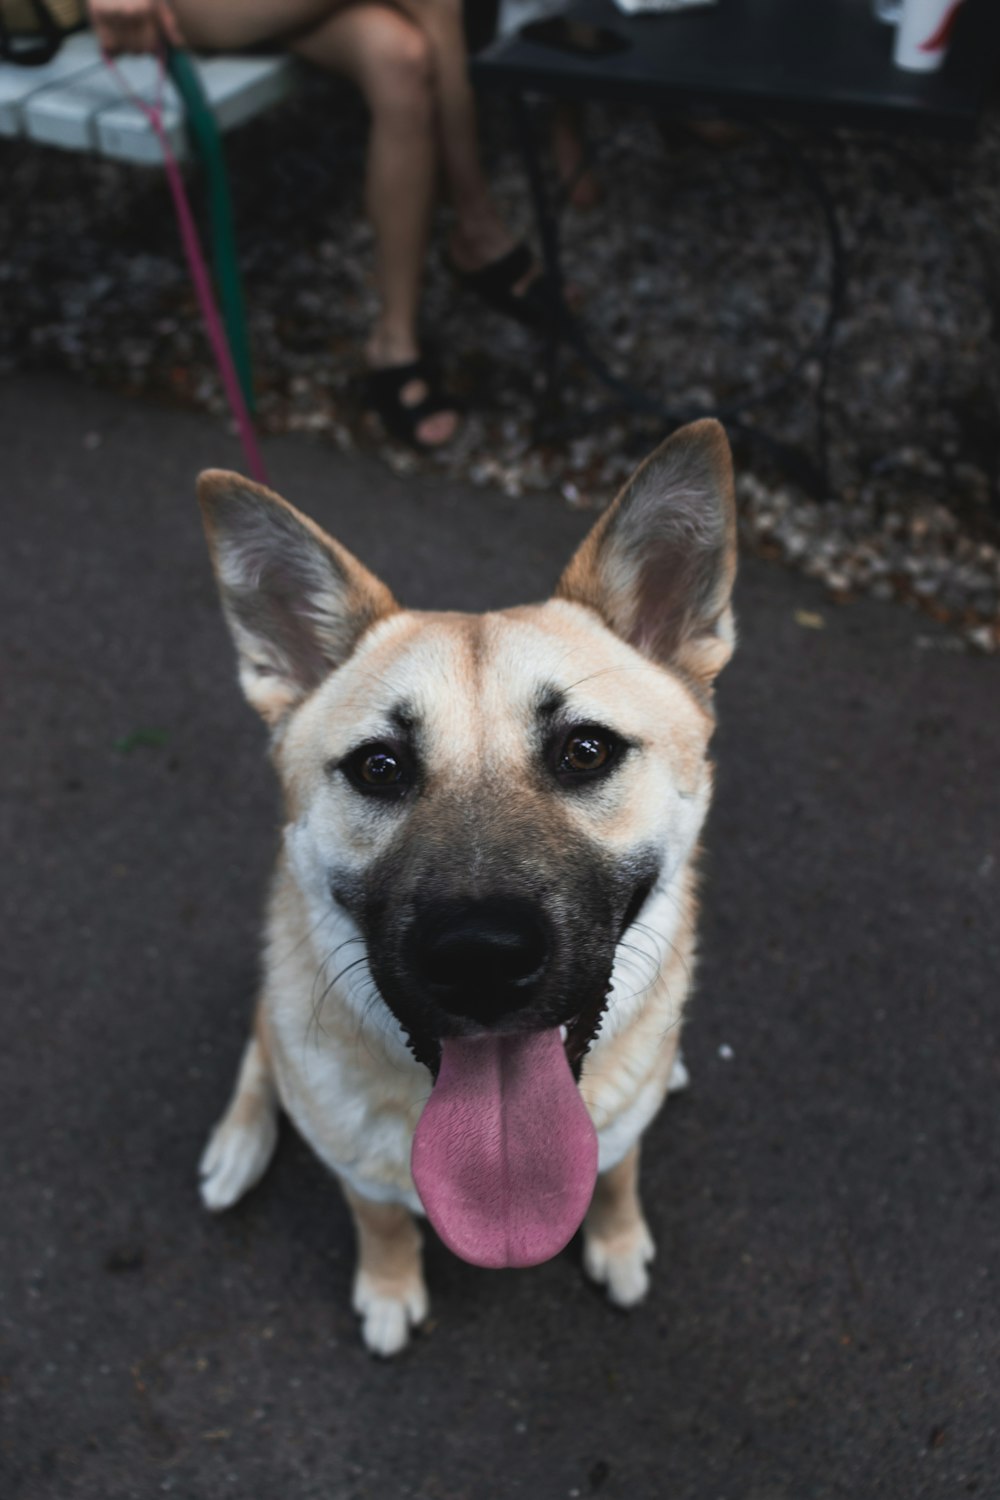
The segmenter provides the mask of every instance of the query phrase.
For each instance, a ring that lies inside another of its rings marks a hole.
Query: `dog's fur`
[[[568,1026],[567,1051],[580,1072],[579,1087],[598,1132],[600,1177],[583,1230],[585,1268],[621,1307],[643,1297],[654,1247],[637,1197],[638,1141],[665,1097],[675,1067],[681,1018],[692,974],[696,904],[693,863],[712,788],[713,683],[735,644],[730,599],[737,551],[729,446],[719,424],[705,420],[676,433],[645,462],[581,545],[547,603],[482,615],[409,612],[343,548],[277,496],[232,474],[210,471],[200,479],[199,498],[245,695],[269,725],[288,818],[268,915],[262,991],[232,1100],[202,1157],[201,1197],[212,1211],[229,1207],[261,1177],[274,1150],[279,1105],[339,1179],[354,1214],[360,1249],[353,1297],[370,1350],[396,1352],[427,1313],[410,1153],[414,1128],[430,1093],[441,1038],[489,1025],[505,1030]],[[538,911],[551,937],[544,978],[517,1010],[446,1012],[421,987],[408,954],[427,904],[470,897],[512,897]],[[403,746],[411,778],[399,797],[373,797],[351,780],[352,755],[370,745]],[[612,765],[598,776],[567,779],[560,748],[573,728],[596,725],[611,733]]]

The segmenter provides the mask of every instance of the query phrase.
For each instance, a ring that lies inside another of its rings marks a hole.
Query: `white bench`
[[[64,149],[95,152],[103,156],[139,164],[162,165],[162,154],[157,140],[145,117],[123,93],[119,82],[103,63],[92,32],[79,32],[69,37],[51,63],[40,67],[24,67],[0,61],[0,136],[21,137]],[[221,132],[238,126],[287,96],[294,80],[292,60],[282,56],[221,56],[194,60],[205,94]],[[182,103],[172,83],[166,78],[162,85],[163,117],[172,148],[180,160],[189,154]],[[157,97],[158,64],[153,58],[127,57],[117,60],[118,68],[136,94],[150,103]]]

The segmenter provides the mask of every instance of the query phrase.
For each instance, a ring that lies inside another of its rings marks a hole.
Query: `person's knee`
[[[374,12],[365,71],[365,91],[373,111],[404,115],[411,119],[429,116],[432,104],[433,68],[430,46],[423,32],[416,26],[386,8],[380,7]]]
[[[441,24],[452,25],[464,24],[464,11],[463,0],[423,0],[422,7],[422,18],[431,23],[437,22]]]
[[[432,53],[443,49],[467,55],[463,0],[421,0],[420,25],[430,42]]]

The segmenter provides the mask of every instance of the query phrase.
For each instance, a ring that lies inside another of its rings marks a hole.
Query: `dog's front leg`
[[[363,1197],[342,1183],[344,1193],[352,1212],[358,1240],[358,1263],[354,1281],[352,1301],[354,1309],[362,1319],[362,1338],[368,1349],[379,1356],[390,1356],[402,1350],[408,1342],[410,1328],[424,1322],[429,1306],[422,1266],[421,1235],[412,1214],[401,1205],[377,1203]]]
[[[204,1205],[214,1213],[232,1207],[260,1179],[272,1158],[278,1135],[278,1100],[259,1012],[254,1031],[246,1045],[234,1091],[225,1114],[213,1130],[200,1161],[200,1192]]]
[[[598,1178],[592,1202],[584,1224],[584,1269],[594,1281],[606,1287],[608,1299],[617,1306],[628,1309],[645,1297],[649,1284],[648,1264],[655,1254],[655,1246],[642,1212],[638,1189],[639,1143],[631,1148],[622,1161]]]

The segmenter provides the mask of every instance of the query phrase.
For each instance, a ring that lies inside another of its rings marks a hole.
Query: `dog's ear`
[[[687,425],[664,442],[638,469],[580,546],[557,585],[556,596],[592,607],[616,633],[653,660],[675,668],[706,693],[732,653],[735,640],[730,598],[736,567],[736,515],[730,449],[721,424],[707,418]]]
[[[207,470],[198,477],[198,498],[226,617],[237,650],[240,682],[247,698],[269,724],[274,725],[350,654],[362,633],[378,619],[397,610],[390,591],[324,531],[268,489],[225,471]]]

